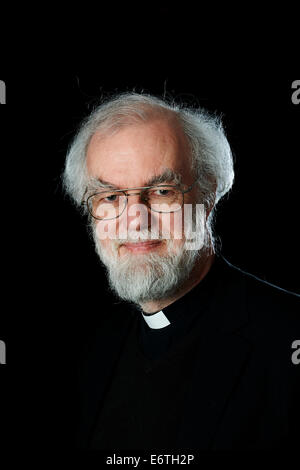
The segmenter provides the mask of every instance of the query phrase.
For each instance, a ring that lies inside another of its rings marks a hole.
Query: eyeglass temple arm
[[[198,177],[187,189],[183,191],[183,195],[184,194],[190,191],[191,191],[191,190],[195,185],[198,181],[198,179],[201,177]]]

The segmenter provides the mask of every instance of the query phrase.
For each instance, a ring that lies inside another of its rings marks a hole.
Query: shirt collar
[[[170,322],[162,310],[153,314],[145,315],[147,314],[142,313],[143,317],[148,325],[151,329],[160,329],[170,325]]]
[[[182,319],[183,322],[189,321],[189,317],[194,315],[195,311],[202,309],[210,297],[216,280],[221,262],[218,256],[215,256],[214,261],[208,273],[192,290],[177,300],[160,311],[152,314],[141,313],[144,319],[149,328],[149,331],[156,330],[165,329],[166,332],[170,328],[164,328],[170,325],[180,324]]]

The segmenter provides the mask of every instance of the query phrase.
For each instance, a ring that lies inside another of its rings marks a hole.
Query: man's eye
[[[155,191],[155,194],[159,196],[166,196],[168,195],[170,191],[166,189],[159,189]]]
[[[118,196],[114,194],[115,195],[110,195],[105,197],[104,200],[106,202],[115,202],[117,200]]]

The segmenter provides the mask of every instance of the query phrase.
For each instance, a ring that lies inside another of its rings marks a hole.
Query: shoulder
[[[273,356],[282,356],[282,353],[290,355],[294,342],[300,339],[300,296],[296,293],[283,289],[264,280],[232,264],[222,256],[222,260],[226,265],[226,269],[229,281],[227,281],[235,286],[235,290],[240,290],[244,308],[248,317],[248,321],[246,329],[248,337],[258,344],[265,350],[269,348],[270,352]]]
[[[239,281],[239,284],[242,284],[245,290],[246,299],[249,309],[255,308],[257,310],[268,308],[272,308],[272,311],[282,311],[294,313],[299,318],[300,295],[294,292],[282,288],[264,280],[252,274],[229,262],[226,258],[222,256],[222,260],[223,264],[230,275],[231,280],[234,282],[234,280]]]

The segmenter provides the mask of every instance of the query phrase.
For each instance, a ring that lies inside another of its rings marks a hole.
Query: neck
[[[214,260],[215,254],[212,252],[198,262],[194,268],[189,278],[186,282],[174,295],[167,298],[156,301],[152,301],[141,304],[140,306],[145,313],[153,313],[163,309],[185,295],[203,279],[209,271],[212,265]]]

